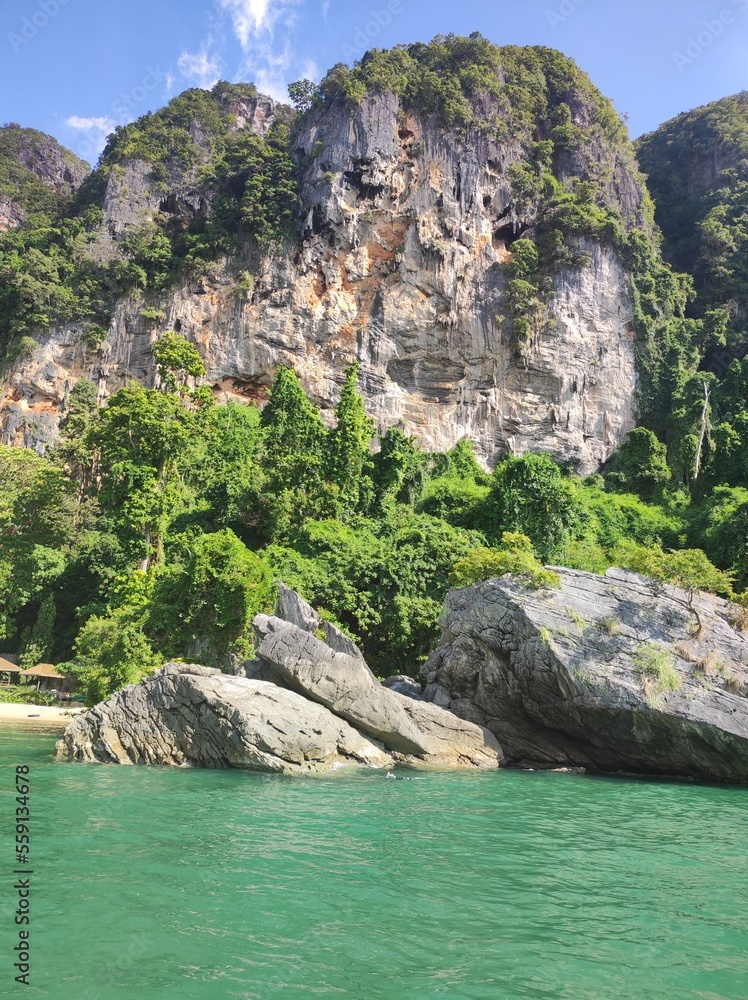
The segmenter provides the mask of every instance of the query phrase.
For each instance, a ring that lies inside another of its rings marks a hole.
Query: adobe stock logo
[[[60,12],[63,8],[69,4],[71,0],[39,0],[37,10],[29,17],[24,18],[17,32],[10,32],[7,36],[10,46],[16,54],[37,37]]]
[[[587,0],[562,0],[559,6],[556,10],[546,10],[546,18],[548,22],[554,30],[561,24],[566,22],[572,16],[577,12],[578,8],[585,4]]]
[[[736,22],[736,9],[725,8],[715,18],[704,20],[702,24],[702,30],[688,37],[684,50],[673,52],[672,57],[678,71],[682,73],[686,67],[691,65],[722,36],[726,28]],[[742,13],[748,12],[748,0],[731,0],[732,6]]]
[[[359,58],[370,48],[373,41],[392,22],[393,18],[403,13],[405,3],[412,2],[412,0],[389,0],[383,8],[370,10],[368,20],[357,28],[352,39],[352,44],[345,42],[341,43],[341,49],[346,60],[354,61]]]

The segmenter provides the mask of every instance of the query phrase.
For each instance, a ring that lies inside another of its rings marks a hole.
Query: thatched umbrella
[[[20,667],[3,657],[0,657],[0,673],[7,673],[10,675],[17,675],[21,673]]]
[[[60,674],[54,665],[50,664],[38,664],[37,666],[21,671],[20,676],[26,678],[37,678],[37,690],[40,690],[42,678],[52,678],[60,681],[64,681],[64,675]]]

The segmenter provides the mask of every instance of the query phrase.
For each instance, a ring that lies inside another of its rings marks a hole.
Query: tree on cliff
[[[197,348],[174,331],[167,331],[153,346],[152,350],[157,363],[157,368],[160,380],[165,390],[171,392],[176,392],[178,388],[185,385],[188,377],[199,378],[205,374],[206,369]]]

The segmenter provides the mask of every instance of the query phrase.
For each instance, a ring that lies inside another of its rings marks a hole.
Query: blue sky
[[[317,80],[334,62],[354,62],[367,48],[433,38],[438,33],[468,34],[477,30],[498,44],[539,44],[555,47],[572,56],[622,113],[627,113],[633,137],[652,129],[677,113],[748,87],[748,0],[451,0],[235,0],[0,0],[0,122],[12,121],[50,133],[88,160],[95,161],[108,131],[166,103],[170,97],[190,86],[210,86],[216,79],[253,80],[262,91],[282,99],[287,82],[306,76]]]

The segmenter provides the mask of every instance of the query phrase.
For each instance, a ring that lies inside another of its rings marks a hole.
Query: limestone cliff
[[[516,238],[534,236],[541,212],[518,197],[511,169],[529,161],[528,145],[510,136],[445,128],[433,114],[411,108],[392,92],[368,92],[356,105],[336,99],[307,115],[292,139],[298,169],[300,230],[296,243],[250,248],[242,267],[227,259],[157,295],[130,294],[117,303],[105,340],[97,350],[87,346],[84,325],[74,322],[40,331],[38,351],[9,372],[0,411],[2,441],[42,448],[51,441],[69,389],[83,375],[98,383],[101,402],[132,378],[153,386],[156,374],[150,347],[163,330],[176,329],[198,345],[208,370],[207,381],[221,396],[263,402],[277,364],[295,367],[314,402],[331,417],[345,366],[358,357],[368,409],[382,430],[399,423],[431,449],[447,449],[467,435],[487,465],[505,452],[546,451],[588,473],[605,461],[635,421],[634,315],[628,271],[610,244],[580,237],[575,245],[587,254],[587,266],[561,266],[554,271],[542,321],[535,322],[529,339],[518,341],[508,317],[506,268]],[[131,158],[109,175],[102,201],[105,223],[96,251],[104,258],[128,226],[155,217],[183,223],[211,212],[211,191],[200,184],[198,167],[186,172],[169,162],[158,178],[145,162]],[[641,225],[646,191],[624,150],[603,140],[585,95],[567,93],[573,127],[582,137],[575,152],[558,150],[553,169],[560,185],[593,176],[627,229]],[[236,126],[264,134],[280,106],[262,97],[236,108]],[[163,318],[146,321],[141,314],[146,304]],[[203,142],[198,122],[191,134],[197,148]],[[486,113],[501,118],[500,99]]]
[[[16,227],[38,212],[51,209],[57,211],[68,206],[90,171],[89,165],[60,145],[51,137],[32,129],[24,129],[14,123],[0,127],[0,232]]]

